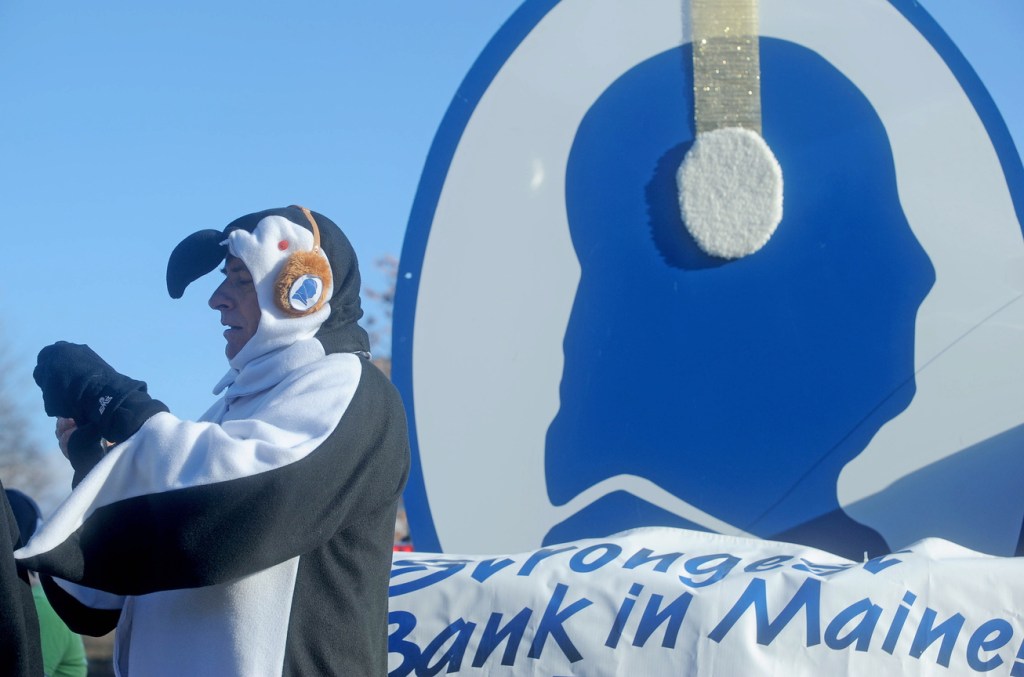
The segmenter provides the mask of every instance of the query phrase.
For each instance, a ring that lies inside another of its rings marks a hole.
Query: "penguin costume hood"
[[[314,337],[328,354],[349,352],[369,356],[369,338],[357,322],[363,315],[360,299],[361,281],[356,254],[342,230],[325,216],[296,205],[248,214],[232,221],[221,231],[206,229],[192,234],[177,245],[171,254],[167,270],[167,289],[172,298],[180,298],[190,283],[214,270],[230,255],[241,259],[252,276],[261,312],[260,323],[255,334],[229,362],[233,370],[239,371],[252,360],[275,350]]]

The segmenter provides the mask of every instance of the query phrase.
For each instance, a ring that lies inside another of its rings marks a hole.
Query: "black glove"
[[[81,426],[91,423],[102,437],[112,441],[121,441],[132,435],[151,415],[168,409],[162,403],[153,399],[146,393],[146,384],[118,373],[87,346],[60,341],[40,351],[33,377],[42,391],[45,411],[48,415],[72,418]]]
[[[68,458],[74,470],[71,488],[75,488],[88,473],[103,457],[107,450],[102,441],[98,428],[95,424],[89,423],[82,427],[76,428],[67,441]]]

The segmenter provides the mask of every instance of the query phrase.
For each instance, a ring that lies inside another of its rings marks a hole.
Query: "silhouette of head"
[[[550,499],[559,506],[598,482],[620,475],[639,475],[719,520],[762,536],[786,535],[824,548],[812,531],[801,536],[800,527],[841,513],[834,494],[837,475],[884,423],[904,409],[914,395],[914,316],[935,279],[933,268],[910,229],[899,203],[892,152],[881,120],[854,85],[814,52],[784,41],[761,38],[763,134],[783,168],[785,213],[776,233],[761,251],[733,262],[710,258],[693,241],[679,218],[675,172],[693,140],[689,45],[660,54],[628,71],[598,98],[580,125],[566,168],[566,200],[572,240],[583,271],[565,338],[560,409],[546,436],[546,470]],[[548,542],[608,533],[629,527],[656,524],[701,527],[655,507],[644,497],[613,491],[548,533]],[[853,524],[842,539],[855,551],[875,533],[857,534]]]

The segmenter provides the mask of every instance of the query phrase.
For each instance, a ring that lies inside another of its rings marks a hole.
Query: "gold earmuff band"
[[[691,5],[696,133],[729,127],[742,127],[760,133],[762,120],[760,94],[759,33],[758,0],[693,0]]]
[[[299,205],[293,205],[301,210],[307,218],[312,227],[312,230],[314,239],[313,250],[314,252],[319,251],[320,245],[320,235],[317,223],[310,210],[309,209]]]

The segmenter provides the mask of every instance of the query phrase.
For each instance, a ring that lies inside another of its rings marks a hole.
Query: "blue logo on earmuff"
[[[289,293],[289,299],[291,307],[298,311],[305,311],[315,306],[322,296],[323,288],[323,284],[319,277],[311,275],[303,275],[293,283]]]

